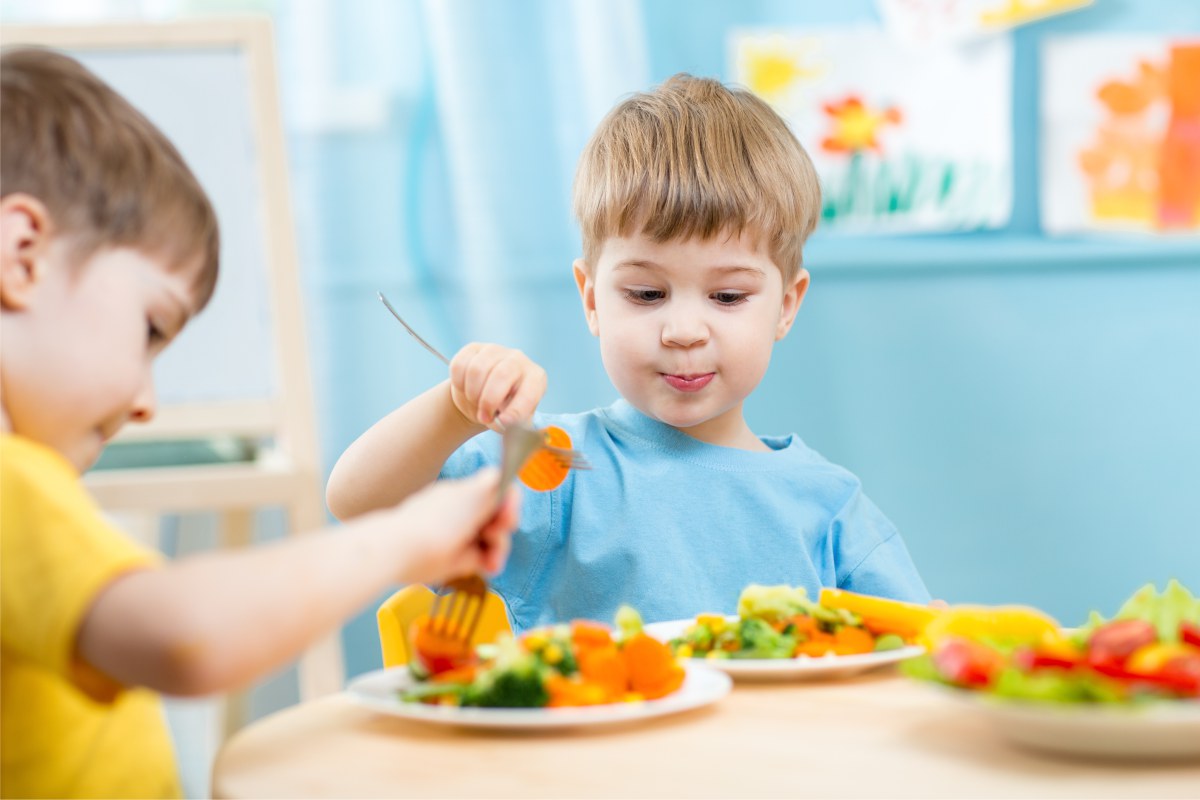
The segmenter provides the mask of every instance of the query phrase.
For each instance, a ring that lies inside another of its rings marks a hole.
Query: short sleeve
[[[854,493],[832,522],[831,535],[836,550],[838,588],[866,594],[922,604],[930,602],[930,595],[899,533],[891,521],[857,488]]]
[[[485,466],[499,464],[500,437],[490,431],[474,437],[457,449],[446,461],[439,474],[439,478],[462,478],[473,474]]]
[[[72,469],[53,452],[29,442],[6,436],[0,463],[0,634],[5,650],[76,684],[86,673],[74,660],[76,638],[84,617],[99,594],[121,575],[160,563],[159,555],[140,547],[106,521]],[[94,685],[80,686],[93,695]]]

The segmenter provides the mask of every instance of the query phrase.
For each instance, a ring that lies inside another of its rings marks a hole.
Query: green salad
[[[1200,599],[1174,579],[1160,592],[1151,583],[1138,590],[1108,619],[1093,611],[1087,623],[1074,630],[1025,625],[1020,636],[1002,636],[984,624],[973,628],[959,620],[953,631],[930,642],[931,653],[901,666],[909,676],[1017,700],[1056,703],[1135,703],[1164,701],[1200,702]]]

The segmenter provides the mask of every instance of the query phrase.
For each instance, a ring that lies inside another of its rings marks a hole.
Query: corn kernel
[[[726,626],[726,621],[724,617],[720,615],[710,614],[702,614],[697,616],[697,623],[706,626],[715,634],[723,630]]]
[[[693,648],[689,645],[684,644],[679,646],[676,650],[675,653],[676,658],[684,659],[693,657]]]
[[[530,652],[538,652],[547,646],[547,637],[541,633],[530,633],[523,638],[523,643]]]
[[[556,643],[552,642],[547,644],[542,651],[541,655],[543,660],[548,664],[554,665],[562,661],[564,654],[562,647]]]

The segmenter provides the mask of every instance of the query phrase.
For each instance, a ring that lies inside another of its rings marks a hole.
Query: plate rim
[[[503,729],[547,729],[590,726],[632,722],[674,714],[714,704],[727,696],[732,689],[731,677],[706,665],[685,663],[685,683],[681,689],[666,697],[629,703],[612,703],[594,706],[551,708],[494,708],[437,706],[402,702],[397,699],[385,698],[364,689],[376,683],[391,681],[398,682],[385,690],[394,692],[400,685],[413,680],[407,666],[380,669],[361,674],[350,681],[344,691],[351,701],[361,706],[407,720],[452,726]],[[680,696],[690,682],[700,694]]]

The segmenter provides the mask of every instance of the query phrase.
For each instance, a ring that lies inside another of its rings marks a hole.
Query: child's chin
[[[672,408],[664,409],[652,409],[648,415],[667,425],[678,429],[685,430],[702,424],[711,419],[711,415],[685,409]]]

